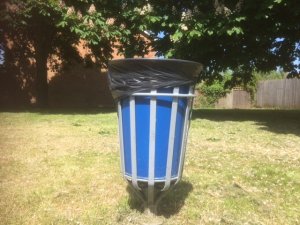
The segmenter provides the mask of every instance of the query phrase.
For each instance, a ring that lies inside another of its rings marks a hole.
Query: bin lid
[[[108,77],[110,89],[115,100],[130,96],[132,93],[147,91],[164,87],[173,87],[195,83],[202,69],[202,64],[196,62],[177,59],[156,59],[134,58],[128,58],[126,59],[118,59],[110,61],[108,65]]]

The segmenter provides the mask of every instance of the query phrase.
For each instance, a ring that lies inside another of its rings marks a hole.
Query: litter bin
[[[153,205],[155,197],[155,189],[159,189],[159,191],[165,191],[180,180],[182,174],[191,108],[194,95],[194,88],[195,82],[202,68],[201,64],[194,62],[182,60],[156,59],[123,59],[110,61],[109,66],[109,83],[112,94],[117,103],[118,107],[119,130],[121,161],[123,175],[132,185],[136,190],[144,193],[144,198],[148,205]]]

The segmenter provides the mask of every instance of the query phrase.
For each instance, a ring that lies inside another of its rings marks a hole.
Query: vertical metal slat
[[[138,185],[137,176],[137,166],[136,147],[136,125],[135,106],[135,97],[131,96],[130,99],[130,134],[131,152],[131,161],[132,183],[135,188],[139,190],[141,190]]]
[[[177,180],[175,184],[176,184],[181,180],[183,168],[185,156],[187,140],[189,127],[190,117],[190,111],[192,107],[192,98],[188,98],[190,99],[187,99],[187,107],[185,113],[184,123],[184,127],[182,137],[181,149],[179,167],[178,176]],[[193,94],[193,86],[190,86],[189,90],[189,94]]]
[[[171,182],[172,163],[173,159],[174,145],[175,136],[176,122],[178,106],[178,97],[173,97],[171,112],[170,127],[169,133],[168,148],[167,162],[166,169],[166,179],[165,184],[162,190],[163,191],[169,189]],[[173,94],[178,94],[179,92],[179,87],[175,87],[173,91]]]
[[[155,155],[156,135],[156,98],[154,95],[150,100],[150,116],[149,135],[149,158],[148,177],[148,204],[153,206],[154,202],[154,194],[155,174]],[[150,94],[156,94],[156,90],[152,90]]]
[[[119,134],[120,148],[121,164],[121,168],[123,176],[125,177],[125,167],[124,154],[124,150],[123,133],[123,127],[122,122],[123,124],[122,115],[121,100],[119,100],[118,103],[118,116],[119,130]]]

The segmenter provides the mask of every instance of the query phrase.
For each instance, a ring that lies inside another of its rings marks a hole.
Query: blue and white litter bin
[[[154,211],[160,198],[160,193],[167,190],[181,179],[185,153],[192,103],[194,95],[194,87],[198,76],[202,68],[201,64],[194,62],[182,60],[154,59],[139,59],[123,59],[110,61],[109,66],[109,82],[112,94],[117,103],[118,111],[121,161],[123,175],[129,182],[135,190],[138,195],[142,198],[151,211]]]

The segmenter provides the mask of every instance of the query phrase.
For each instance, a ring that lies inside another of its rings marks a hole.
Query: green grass
[[[107,110],[102,112],[0,112],[0,224],[144,224],[153,219],[143,213],[138,200],[133,197],[120,173],[117,127],[117,115]],[[161,202],[156,219],[162,224],[300,224],[300,111],[258,110],[194,110],[188,143],[183,179]]]

